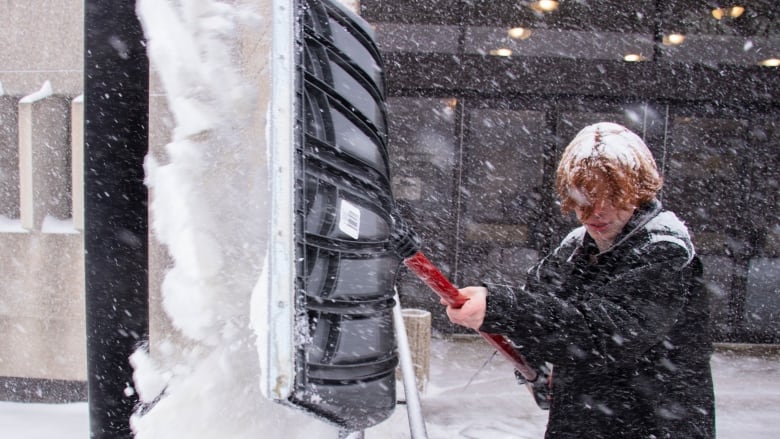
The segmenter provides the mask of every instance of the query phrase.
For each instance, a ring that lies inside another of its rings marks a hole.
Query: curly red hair
[[[561,208],[564,213],[569,213],[576,207],[587,209],[599,201],[610,201],[616,208],[631,209],[652,200],[660,189],[663,182],[651,153],[640,137],[621,125],[606,122],[602,122],[583,128],[566,148],[559,163],[556,178],[556,189],[561,201]]]

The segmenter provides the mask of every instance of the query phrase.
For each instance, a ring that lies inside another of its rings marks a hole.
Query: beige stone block
[[[0,254],[0,260],[5,281],[0,286],[0,315],[35,317],[40,318],[62,318],[85,319],[83,238],[80,234],[45,234],[1,233],[0,244],[4,250]]]
[[[0,233],[0,265],[4,282],[0,284],[0,341],[0,376],[78,380],[85,380],[86,346],[84,283],[83,242],[80,234],[54,234]]]
[[[84,31],[83,18],[84,12],[82,0],[30,0],[24,1],[13,0],[2,2],[0,12],[0,80],[6,93],[10,95],[26,95],[37,90],[44,81],[49,80],[58,92],[74,96],[80,94],[83,88],[83,59]]]
[[[86,329],[84,319],[66,315],[56,319],[46,319],[37,317],[0,315],[0,333],[4,334],[0,339],[0,376],[72,380],[86,380]]]

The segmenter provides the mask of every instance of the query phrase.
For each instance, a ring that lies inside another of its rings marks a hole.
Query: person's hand
[[[484,320],[486,309],[486,299],[488,291],[485,287],[466,287],[458,291],[469,299],[459,308],[454,308],[448,305],[446,311],[449,318],[452,322],[478,331]],[[447,304],[443,300],[442,304]]]

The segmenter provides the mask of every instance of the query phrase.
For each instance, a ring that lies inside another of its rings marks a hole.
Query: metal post
[[[407,335],[403,319],[399,295],[396,290],[394,298],[395,302],[393,318],[395,327],[398,353],[406,400],[407,414],[412,439],[427,439],[427,432],[421,406],[413,363]]]
[[[84,229],[88,391],[91,438],[132,439],[129,419],[138,400],[132,389],[132,369],[127,358],[148,335],[148,238],[147,191],[143,183],[144,174],[142,164],[148,148],[148,64],[142,30],[135,13],[135,1],[86,0],[84,20],[85,36],[84,57],[84,170]]]

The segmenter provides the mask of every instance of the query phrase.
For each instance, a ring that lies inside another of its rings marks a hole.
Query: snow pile
[[[175,123],[172,142],[165,146],[165,158],[146,157],[147,183],[152,193],[152,225],[156,238],[165,245],[174,262],[162,284],[163,308],[176,331],[153,335],[151,354],[139,349],[133,356],[135,388],[143,405],[130,421],[138,439],[197,438],[318,437],[324,424],[304,414],[263,399],[258,388],[260,372],[253,333],[249,326],[250,299],[267,253],[266,180],[264,141],[246,132],[257,109],[256,91],[239,66],[242,30],[256,29],[263,24],[261,16],[231,4],[210,0],[138,0],[137,11],[146,33],[150,58],[161,79]]]
[[[50,81],[45,81],[40,90],[24,97],[18,102],[21,104],[28,104],[36,102],[44,99],[51,96],[53,93],[53,89]]]

